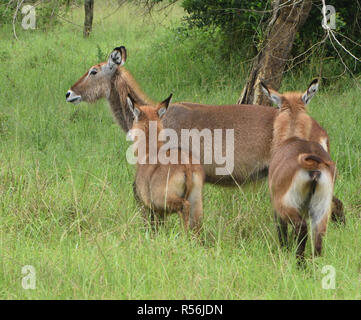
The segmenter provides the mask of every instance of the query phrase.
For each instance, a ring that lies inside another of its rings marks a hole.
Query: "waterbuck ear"
[[[305,105],[306,105],[310,102],[312,98],[316,93],[318,90],[319,84],[318,79],[314,79],[310,84],[308,88],[304,94],[302,95],[302,99]]]
[[[127,104],[132,113],[134,117],[135,121],[139,121],[138,120],[140,114],[140,110],[134,106],[133,102],[129,96],[127,96]]]
[[[158,115],[160,119],[165,113],[169,105],[170,101],[172,97],[172,94],[170,94],[170,96],[159,104]]]
[[[116,65],[122,66],[125,62],[127,57],[126,49],[124,46],[120,46],[113,49],[112,53],[110,55],[108,62],[109,65],[115,64]]]
[[[267,86],[262,80],[260,83],[261,88],[264,93],[272,102],[276,104],[278,108],[280,108],[282,104],[282,99],[280,94],[274,90],[267,87]]]

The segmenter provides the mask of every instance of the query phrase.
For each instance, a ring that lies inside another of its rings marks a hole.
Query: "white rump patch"
[[[327,213],[328,214],[331,207],[333,191],[333,179],[327,169],[323,169],[316,185],[315,191],[310,200],[309,207],[309,215],[312,220],[312,225],[314,229]],[[308,171],[304,169],[300,169],[294,177],[291,186],[284,196],[282,201],[284,206],[294,208],[301,213],[302,207],[304,205],[310,190],[307,187],[311,180]]]
[[[312,227],[315,228],[325,215],[328,214],[331,208],[333,192],[333,178],[328,170],[324,169],[321,171],[321,175],[319,179],[316,187],[315,192],[311,199],[309,212],[312,219]]]
[[[282,201],[284,206],[287,207],[296,208],[294,209],[300,210],[302,206],[305,201],[308,194],[308,189],[305,188],[306,184],[310,182],[311,179],[307,171],[303,169],[300,169],[296,174],[293,179],[291,186],[284,196]]]

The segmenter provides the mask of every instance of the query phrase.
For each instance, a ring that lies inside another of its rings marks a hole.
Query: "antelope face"
[[[66,101],[76,104],[80,103],[81,101],[90,102],[88,103],[94,102],[99,99],[107,96],[109,92],[110,88],[110,84],[111,78],[108,73],[107,66],[107,62],[92,66],[70,89],[66,94]]]
[[[166,112],[168,108],[170,101],[172,97],[171,93],[170,96],[156,106],[145,105],[143,106],[135,106],[132,100],[128,95],[127,99],[127,103],[128,107],[132,113],[134,118],[133,124],[131,130],[128,131],[127,136],[131,141],[135,141],[139,131],[144,132],[148,134],[149,132],[149,128],[150,122],[157,122],[158,126],[160,123],[160,121]]]
[[[119,66],[124,65],[126,58],[126,49],[123,47],[116,47],[110,55],[108,61],[100,63],[91,67],[66,93],[66,101],[76,104],[80,103],[82,101],[91,103],[96,101],[101,98],[108,97],[110,90],[112,78]]]

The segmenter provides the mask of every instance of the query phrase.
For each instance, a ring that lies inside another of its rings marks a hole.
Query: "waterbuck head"
[[[138,129],[144,132],[147,137],[149,133],[149,125],[151,121],[157,122],[157,128],[158,134],[162,128],[161,120],[168,108],[170,101],[172,97],[172,93],[168,98],[163,101],[155,106],[151,105],[135,106],[134,102],[128,95],[127,100],[128,107],[133,115],[134,119],[132,129],[129,133],[131,140],[135,141],[132,135],[132,131],[134,133],[136,129]]]
[[[112,78],[119,66],[124,65],[127,56],[125,46],[121,46],[115,48],[110,55],[108,61],[97,64],[91,67],[66,93],[66,101],[76,104],[82,101],[91,103],[101,98],[109,96]]]
[[[262,89],[265,94],[272,102],[276,104],[278,108],[282,111],[288,110],[295,111],[303,111],[306,109],[306,105],[310,102],[312,98],[318,90],[318,79],[314,79],[310,84],[306,91],[302,93],[303,92],[288,92],[281,94],[271,88],[267,87],[267,85],[263,82],[260,83]]]
[[[315,121],[307,114],[306,106],[318,90],[318,80],[314,79],[305,92],[288,92],[281,94],[274,90],[268,87],[261,81],[261,86],[263,91],[278,107],[280,109],[279,113],[274,120],[273,127],[273,135],[272,150],[274,150],[289,138],[294,137],[305,140],[317,142],[329,153],[329,138],[326,131]]]

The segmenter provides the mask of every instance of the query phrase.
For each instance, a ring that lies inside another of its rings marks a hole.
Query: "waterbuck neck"
[[[292,137],[296,137],[308,140],[310,136],[312,128],[312,118],[307,114],[306,109],[302,106],[303,107],[297,105],[286,107],[282,106],[281,109],[275,119],[273,133],[274,137],[272,145],[272,150],[274,150],[282,144],[286,140]]]
[[[108,100],[111,110],[115,119],[125,132],[129,131],[132,127],[133,123],[133,115],[129,109],[127,105],[127,98],[128,96],[133,100],[136,105],[145,105],[151,102],[141,90],[129,72],[122,68],[118,68],[114,75],[112,76],[111,81],[110,90]]]

